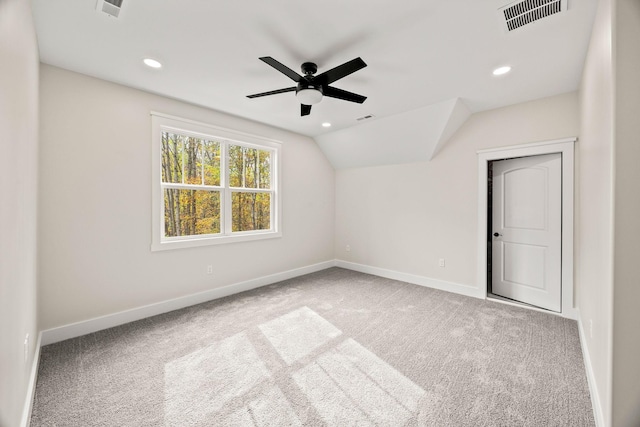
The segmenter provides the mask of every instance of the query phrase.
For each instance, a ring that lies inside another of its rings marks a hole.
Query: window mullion
[[[246,147],[242,147],[242,186],[243,188],[246,187],[245,179],[246,171]]]
[[[172,189],[194,190],[215,191],[219,191],[223,190],[223,187],[219,186],[189,184],[169,183],[161,182],[161,187],[164,189],[169,189],[174,188]]]
[[[256,150],[256,159],[257,159],[255,175],[256,184],[256,188],[261,188],[260,185],[260,150]]]
[[[201,165],[201,182],[203,186],[205,185],[204,178],[205,174],[204,174],[205,154],[204,150],[205,144],[207,141],[203,140],[203,142],[201,145],[200,155]]]
[[[267,189],[246,188],[238,187],[230,187],[231,191],[235,192],[254,193],[273,193],[273,190]]]
[[[224,235],[230,235],[232,230],[232,201],[230,187],[230,164],[229,157],[230,153],[229,146],[230,145],[228,141],[224,142],[225,151],[224,182],[224,193],[225,195],[224,200],[225,202],[223,206],[224,212]]]
[[[181,164],[181,183],[183,183],[184,185],[185,179],[184,181],[185,173],[185,162],[184,155],[185,157],[186,142],[182,136],[183,135],[179,135],[180,139],[182,139],[182,144],[179,146],[181,147],[180,152],[180,156],[179,156]],[[178,137],[177,133],[175,137]]]

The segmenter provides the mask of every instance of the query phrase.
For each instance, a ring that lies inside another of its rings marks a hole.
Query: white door
[[[492,293],[560,313],[561,306],[561,153],[493,161],[492,226]]]

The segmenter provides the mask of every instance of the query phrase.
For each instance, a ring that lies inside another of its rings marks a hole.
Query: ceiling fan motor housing
[[[301,80],[297,85],[296,92],[297,93],[303,90],[309,89],[318,91],[323,94],[323,88],[321,84],[317,84],[313,82],[305,80]]]
[[[314,75],[317,71],[317,64],[310,62],[306,62],[301,65],[301,69],[304,75],[302,79],[298,82],[296,90],[296,95],[300,92],[306,90],[314,90],[320,93],[320,95],[313,95],[313,99],[317,99],[316,104],[321,99],[324,94],[323,88],[321,83],[315,83]]]
[[[301,69],[303,73],[304,74],[308,76],[311,75],[315,74],[317,71],[317,65],[314,63],[310,62],[306,62],[301,65]]]

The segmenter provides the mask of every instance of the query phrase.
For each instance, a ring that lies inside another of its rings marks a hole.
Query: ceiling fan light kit
[[[296,91],[296,97],[301,104],[301,116],[309,115],[311,110],[311,106],[320,102],[324,96],[330,97],[357,103],[363,103],[367,97],[330,86],[328,85],[355,72],[367,66],[367,64],[360,58],[354,59],[320,74],[316,76],[317,66],[315,63],[307,62],[303,63],[301,67],[304,76],[302,76],[271,57],[261,57],[259,59],[271,66],[297,83],[297,86],[291,87],[250,95],[246,96],[249,98],[254,98],[288,92]]]
[[[309,87],[311,88],[301,88],[303,89],[298,88],[296,92],[296,97],[300,102],[302,104],[309,105],[313,105],[318,103],[322,100],[323,94],[320,88]]]

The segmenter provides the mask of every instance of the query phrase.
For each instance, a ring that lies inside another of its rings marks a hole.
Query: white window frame
[[[151,251],[156,251],[276,238],[282,237],[281,227],[280,156],[281,143],[275,140],[178,117],[151,111],[152,135],[152,233]],[[167,131],[214,141],[221,143],[220,186],[201,186],[204,190],[219,189],[221,210],[220,216],[221,233],[217,234],[169,237],[164,237],[164,201],[163,190],[166,186],[174,188],[182,187],[197,190],[199,186],[180,184],[162,184],[162,156],[161,140],[163,131]],[[271,165],[271,189],[235,187],[229,187],[228,154],[228,145],[238,145],[272,152]],[[262,193],[267,192],[271,194],[270,220],[272,225],[269,230],[257,230],[232,232],[231,198],[232,192]]]

